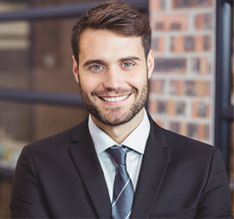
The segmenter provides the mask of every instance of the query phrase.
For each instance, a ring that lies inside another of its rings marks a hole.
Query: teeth
[[[129,96],[127,95],[123,96],[117,97],[109,97],[111,98],[107,97],[106,97],[101,98],[107,102],[118,102],[123,100],[127,98]]]

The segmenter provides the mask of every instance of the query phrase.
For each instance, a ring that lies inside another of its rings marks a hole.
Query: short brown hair
[[[142,14],[134,8],[128,4],[120,1],[114,0],[110,0],[112,1],[107,1],[103,3],[98,6],[91,9],[82,15],[77,22],[73,28],[71,40],[72,47],[74,56],[78,64],[79,62],[79,53],[80,51],[79,42],[81,34],[84,30],[88,28],[97,29],[104,29],[113,31],[121,34],[127,36],[140,36],[142,39],[142,44],[144,48],[145,55],[147,56],[149,52],[151,45],[151,29],[147,17]]]

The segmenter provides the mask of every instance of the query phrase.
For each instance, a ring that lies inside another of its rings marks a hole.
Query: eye
[[[98,64],[94,64],[89,66],[89,70],[99,72],[97,71],[101,71],[105,68],[101,65]]]
[[[133,64],[135,63],[129,62],[124,62],[122,65],[123,68],[129,68],[135,65]]]

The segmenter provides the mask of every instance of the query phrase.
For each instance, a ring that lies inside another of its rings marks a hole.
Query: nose
[[[110,89],[108,90],[112,89],[111,90],[119,88],[121,86],[121,82],[122,80],[120,71],[116,68],[112,67],[113,68],[109,68],[107,72],[106,70],[105,76],[103,81],[103,85],[105,89]]]

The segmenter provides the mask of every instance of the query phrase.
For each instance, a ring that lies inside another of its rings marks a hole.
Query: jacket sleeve
[[[199,203],[197,211],[197,218],[220,218],[224,219],[225,218],[232,219],[232,214],[230,196],[229,185],[224,164],[221,153],[215,148],[212,159],[210,163],[210,167],[206,183],[203,190]]]
[[[44,195],[34,167],[33,161],[28,146],[26,146],[22,151],[17,163],[14,176],[13,182],[11,202],[10,206],[11,212],[11,218],[49,218],[48,209],[46,205]]]

